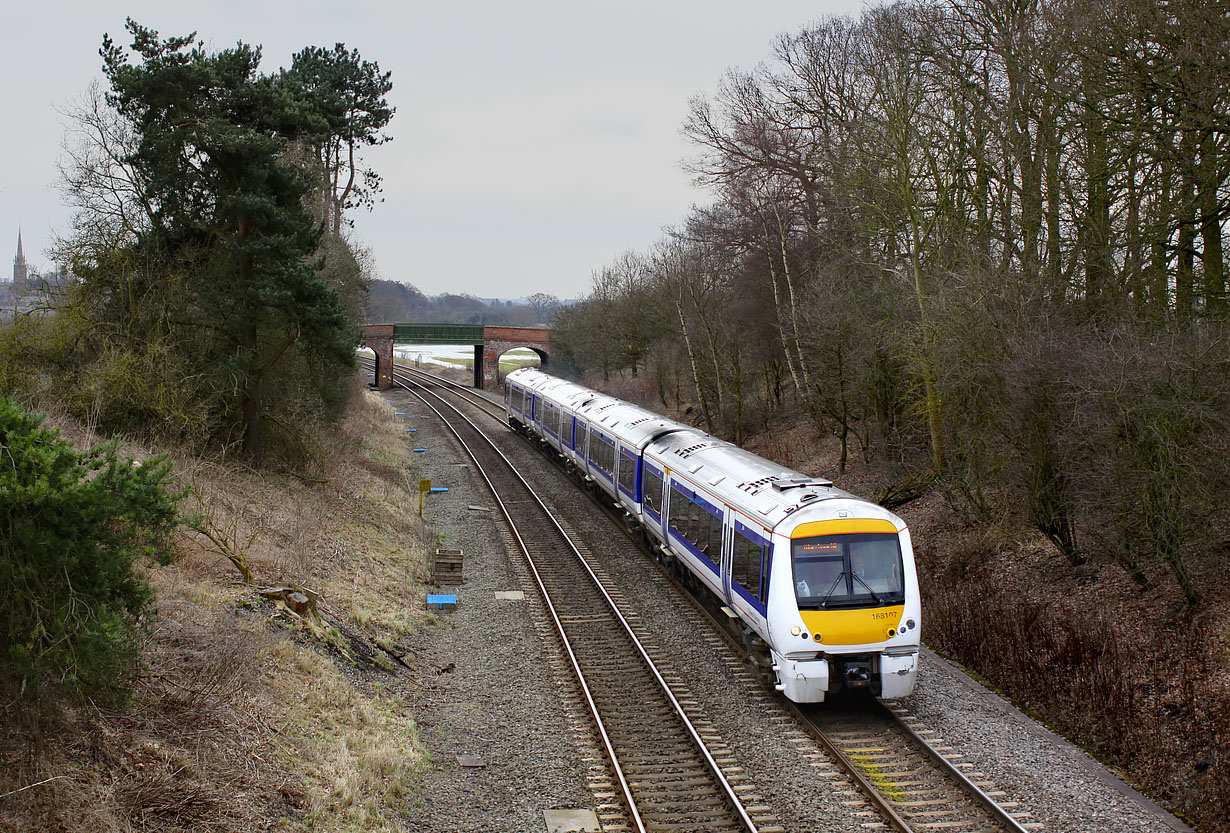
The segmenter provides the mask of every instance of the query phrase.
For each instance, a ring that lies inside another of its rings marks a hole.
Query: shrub
[[[6,701],[32,705],[44,694],[101,696],[122,699],[137,657],[139,619],[152,601],[152,590],[136,568],[140,558],[169,562],[180,494],[168,492],[164,486],[171,464],[163,457],[143,464],[119,458],[117,440],[80,452],[54,431],[42,427],[43,417],[26,411],[10,398],[0,397],[0,599],[0,622],[6,647],[0,655],[0,683],[7,692]]]

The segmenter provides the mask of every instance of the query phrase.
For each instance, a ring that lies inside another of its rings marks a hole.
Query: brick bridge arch
[[[522,347],[533,350],[539,357],[543,368],[548,367],[550,358],[549,330],[542,328],[483,326],[481,330],[481,339],[461,342],[474,344],[474,386],[480,389],[492,387],[498,382],[498,358],[509,350]],[[374,352],[376,361],[375,386],[381,390],[387,390],[392,386],[393,347],[395,343],[424,343],[453,344],[453,340],[399,339],[397,329],[409,330],[411,325],[376,324],[364,326],[362,333],[362,344]],[[478,331],[478,327],[461,329]],[[435,325],[422,325],[429,328]]]
[[[374,385],[380,390],[388,390],[392,385],[394,330],[394,324],[364,325],[362,337],[363,345],[375,353],[375,377]]]
[[[498,382],[498,365],[499,357],[509,350],[519,348],[528,348],[537,354],[544,369],[549,366],[549,331],[545,329],[514,327],[484,327],[484,344],[476,346],[475,377],[475,388],[493,388]],[[479,370],[481,364],[481,377]]]

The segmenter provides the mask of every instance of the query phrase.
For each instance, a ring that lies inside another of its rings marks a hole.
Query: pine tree
[[[44,692],[122,697],[136,661],[139,635],[138,620],[152,603],[152,591],[136,567],[143,558],[167,563],[171,556],[171,537],[178,523],[178,495],[165,489],[171,464],[162,457],[142,464],[120,458],[116,441],[81,452],[43,425],[43,417],[26,411],[10,398],[0,398],[0,594],[0,632],[6,647],[0,657],[0,686],[6,703],[33,703]]]

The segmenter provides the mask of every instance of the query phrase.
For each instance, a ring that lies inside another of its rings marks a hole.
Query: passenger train
[[[521,369],[507,375],[504,394],[508,423],[550,448],[639,525],[663,562],[707,588],[740,623],[746,643],[776,689],[795,702],[818,702],[843,689],[863,690],[887,699],[910,695],[917,678],[921,615],[918,585],[909,531],[903,521],[891,512],[834,487],[831,481],[804,476],[692,427],[668,419],[640,407],[534,369]]]

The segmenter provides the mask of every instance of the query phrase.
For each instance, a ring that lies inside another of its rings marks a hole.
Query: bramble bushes
[[[990,556],[986,538],[970,534],[953,536],[943,547],[920,547],[920,572],[929,577],[923,588],[928,644],[982,674],[989,682],[1068,737],[1121,768],[1156,797],[1211,829],[1218,829],[1230,790],[1230,754],[1221,740],[1230,724],[1230,686],[1219,668],[1210,622],[1179,605],[1157,605],[1149,621],[1112,606],[1101,608],[1091,599],[1024,598],[1020,586],[1005,582],[1002,570],[1012,556]],[[1047,568],[1056,582],[1070,588],[1072,579],[1058,558]],[[1086,565],[1073,574],[1093,582],[1093,568]]]
[[[24,410],[11,399],[0,397],[0,599],[0,628],[6,648],[0,656],[0,687],[7,703],[34,704],[45,694],[123,697],[137,655],[138,621],[152,601],[152,591],[135,567],[142,557],[165,563],[171,558],[171,537],[177,525],[179,494],[166,491],[165,483],[171,464],[162,457],[144,464],[119,458],[116,440],[81,452],[53,431],[42,427],[43,417]]]

